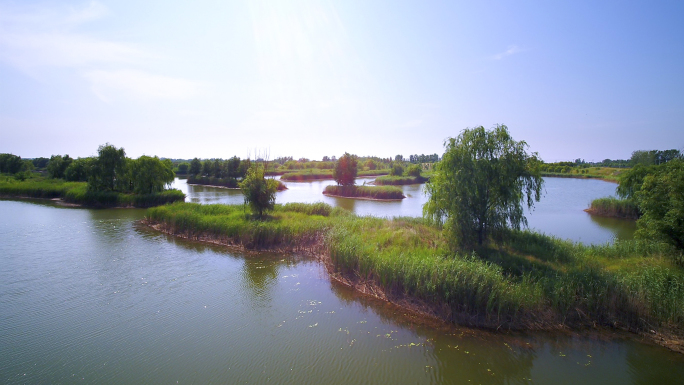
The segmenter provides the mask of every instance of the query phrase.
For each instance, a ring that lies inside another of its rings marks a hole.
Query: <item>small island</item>
[[[99,147],[97,157],[72,159],[68,156],[54,155],[46,163],[47,176],[34,172],[30,161],[23,162],[20,157],[10,154],[0,154],[0,169],[10,175],[0,182],[0,197],[17,198],[49,199],[64,205],[94,207],[149,207],[185,200],[185,195],[179,190],[169,188],[175,177],[171,161],[143,155],[136,159],[127,158],[124,150],[108,143]]]

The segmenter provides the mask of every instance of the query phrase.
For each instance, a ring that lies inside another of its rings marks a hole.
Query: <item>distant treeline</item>
[[[581,168],[596,167],[630,168],[640,164],[646,166],[663,164],[675,159],[684,159],[684,154],[679,150],[671,149],[669,150],[640,150],[632,152],[630,159],[605,159],[599,162],[588,162],[583,159],[578,158],[573,161],[546,163],[547,167],[579,167]],[[554,171],[558,173],[563,171]]]
[[[249,167],[250,159],[242,159],[236,156],[229,159],[216,158],[206,159],[195,158],[191,160],[179,159],[170,159],[174,166],[174,171],[178,174],[222,179],[229,178],[242,178]],[[324,156],[321,161],[304,158],[295,159],[291,157],[279,157],[272,160],[256,159],[256,161],[267,165],[267,174],[281,174],[293,171],[314,169],[325,170],[333,170],[338,157]],[[398,163],[404,168],[407,163],[424,164],[424,168],[430,169],[430,163],[439,162],[439,154],[424,155],[415,154],[406,158],[401,155],[397,155],[393,158],[384,158],[373,156],[358,157],[358,171],[366,171],[390,169]]]

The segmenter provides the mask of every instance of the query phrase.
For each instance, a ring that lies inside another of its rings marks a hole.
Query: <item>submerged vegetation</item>
[[[428,304],[434,314],[444,319],[468,325],[496,328],[554,328],[560,325],[575,327],[598,324],[635,330],[650,330],[657,327],[680,329],[684,326],[684,269],[681,253],[668,244],[649,241],[617,242],[613,245],[585,246],[530,232],[513,230],[499,233],[499,242],[467,252],[453,250],[441,228],[418,218],[402,218],[388,219],[358,216],[322,203],[275,205],[273,211],[263,220],[253,220],[249,209],[243,206],[208,205],[178,203],[147,210],[146,222],[172,234],[247,248],[301,251],[320,258],[328,265],[331,273],[354,284],[364,284],[376,286],[390,300],[408,297]]]

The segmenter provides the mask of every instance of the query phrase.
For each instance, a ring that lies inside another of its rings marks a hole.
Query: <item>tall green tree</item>
[[[357,166],[358,164],[358,159],[356,155],[352,155],[345,152],[345,154],[341,157],[337,161],[333,170],[333,177],[337,184],[343,186],[353,186],[358,172]]]
[[[0,155],[0,172],[4,173],[13,174],[20,172],[24,166],[23,162],[21,157],[13,154],[4,153]]]
[[[60,155],[52,155],[46,167],[47,168],[47,172],[50,178],[64,178],[66,169],[69,167],[73,160],[68,154],[63,157]]]
[[[650,168],[651,172],[644,176],[642,184],[636,193],[636,200],[642,215],[637,222],[637,228],[636,237],[648,239],[658,239],[671,244],[680,250],[684,250],[684,160],[673,160],[656,168]]]
[[[173,182],[175,175],[173,171],[173,164],[169,159],[161,160],[157,157],[143,156],[130,162],[130,176],[133,187],[133,192],[139,194],[149,194],[163,191],[169,184]]]
[[[123,148],[118,148],[108,143],[98,147],[98,156],[93,162],[90,176],[88,182],[88,189],[92,191],[116,191],[117,189],[125,191],[127,188],[127,173],[125,152]]]
[[[482,126],[462,131],[458,137],[446,139],[445,152],[441,160],[435,166],[435,173],[426,186],[429,198],[423,209],[425,217],[444,225],[454,245],[466,248],[485,243],[489,236],[508,228],[518,229],[527,223],[523,209],[523,203],[530,208],[539,200],[543,183],[539,167],[541,163],[536,153],[528,154],[526,141],[514,141],[505,125],[497,125],[491,130],[485,130]]]
[[[239,185],[244,195],[244,202],[250,206],[253,213],[262,218],[265,211],[273,209],[275,204],[275,194],[277,190],[278,183],[275,179],[265,179],[265,166],[263,162],[256,162],[251,165],[247,171],[245,176]]]
[[[68,181],[88,181],[90,173],[94,160],[94,158],[79,158],[74,160],[65,171],[65,175],[64,178]]]
[[[190,164],[189,173],[189,174],[193,176],[199,175],[202,171],[202,162],[197,158],[193,158]]]

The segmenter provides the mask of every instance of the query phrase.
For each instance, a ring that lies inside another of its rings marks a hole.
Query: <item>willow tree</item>
[[[264,211],[271,210],[275,207],[275,195],[278,185],[278,181],[274,179],[265,179],[265,165],[261,162],[256,162],[251,165],[247,171],[245,176],[239,185],[243,193],[245,203],[251,207],[252,211],[258,218],[262,218]]]
[[[508,228],[520,229],[521,225],[528,225],[524,215],[523,204],[531,208],[535,201],[539,201],[543,183],[539,167],[541,163],[536,153],[528,154],[526,142],[513,140],[505,125],[497,125],[491,130],[485,130],[482,126],[462,131],[457,138],[448,138],[445,142],[445,151],[442,160],[435,164],[435,172],[425,187],[429,198],[423,209],[425,217],[443,225],[455,245],[466,248],[477,244],[481,245],[487,241],[489,236]]]

